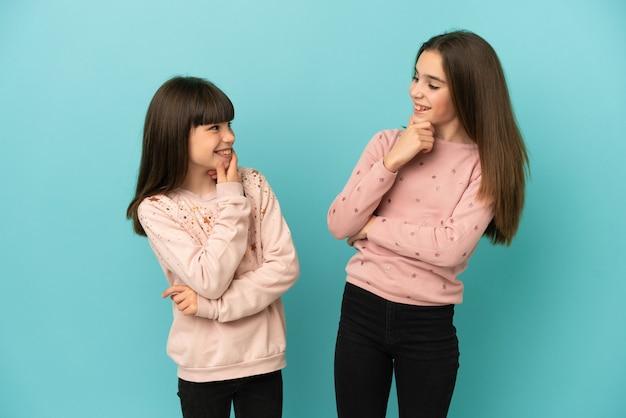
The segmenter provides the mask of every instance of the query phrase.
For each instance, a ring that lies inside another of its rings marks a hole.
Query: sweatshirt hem
[[[191,382],[200,383],[209,382],[222,381],[247,377],[270,373],[284,368],[286,365],[285,353],[278,355],[257,360],[228,365],[202,368],[183,367],[179,365],[177,374],[179,378]]]
[[[391,302],[409,305],[424,306],[435,306],[458,305],[462,303],[462,297],[451,297],[450,300],[437,302],[414,298],[402,297],[385,292],[382,290],[373,286],[367,282],[347,275],[346,281],[352,284]]]

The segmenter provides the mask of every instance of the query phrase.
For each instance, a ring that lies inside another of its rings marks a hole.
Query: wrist
[[[385,169],[393,173],[397,172],[397,171],[399,167],[397,163],[393,162],[391,158],[387,155],[383,158],[382,163]]]

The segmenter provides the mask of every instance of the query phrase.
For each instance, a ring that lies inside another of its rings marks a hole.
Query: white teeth
[[[415,108],[417,111],[425,111],[431,109],[429,108],[424,106],[416,105]]]
[[[221,155],[230,155],[232,154],[232,150],[231,149],[228,149],[224,150],[220,150],[215,152]]]

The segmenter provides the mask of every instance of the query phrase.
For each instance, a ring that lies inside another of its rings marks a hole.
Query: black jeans
[[[454,389],[459,362],[458,341],[453,323],[454,305],[429,307],[401,304],[388,301],[347,282],[344,293],[335,352],[335,387],[338,418],[385,418],[393,372],[395,376],[400,418],[446,418]]]
[[[229,418],[232,402],[236,418],[281,418],[282,414],[283,392],[282,374],[280,370],[272,373],[224,381],[200,383],[189,382],[181,379],[178,380],[178,393],[184,418]]]

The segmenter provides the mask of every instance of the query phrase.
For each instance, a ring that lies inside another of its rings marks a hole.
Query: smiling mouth
[[[215,151],[216,154],[223,156],[231,156],[232,154],[232,149],[228,148],[230,149],[226,149]]]
[[[421,112],[427,111],[431,109],[432,108],[420,105],[415,105],[414,107],[416,111]]]

